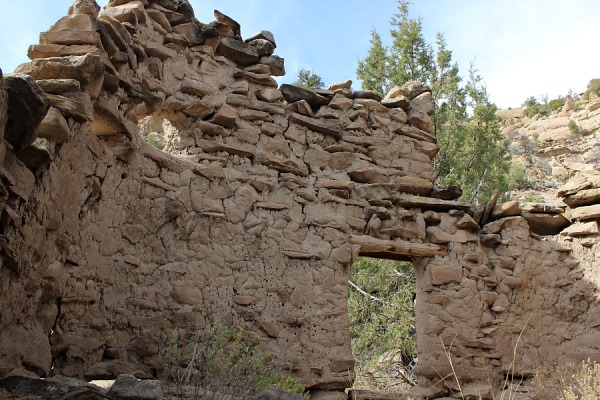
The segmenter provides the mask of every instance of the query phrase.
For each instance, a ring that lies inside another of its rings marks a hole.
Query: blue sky
[[[597,20],[600,15],[600,1],[593,0],[412,0],[411,16],[422,16],[425,36],[430,42],[434,42],[436,32],[443,32],[464,76],[472,60],[486,81],[491,99],[501,107],[517,107],[529,96],[549,95],[551,99],[568,91],[583,92],[590,79],[600,77],[600,54],[597,50],[600,27]],[[390,17],[398,10],[396,0],[191,0],[198,19],[203,22],[212,22],[215,8],[237,20],[242,25],[242,35],[246,36],[263,29],[273,31],[278,44],[276,53],[286,59],[287,76],[279,82],[292,82],[300,68],[311,69],[322,77],[326,84],[353,78],[355,90],[360,86],[355,76],[357,61],[367,55],[371,28],[376,28],[387,41]],[[22,62],[26,62],[27,46],[38,42],[38,35],[67,13],[71,0],[21,0],[17,2],[2,0],[0,7],[0,66],[6,74]],[[103,7],[109,0],[99,0]]]

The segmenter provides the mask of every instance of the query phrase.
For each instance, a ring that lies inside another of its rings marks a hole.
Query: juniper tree
[[[298,73],[298,78],[295,82],[291,83],[296,86],[308,88],[323,88],[324,84],[321,77],[310,70],[306,69],[301,69]]]
[[[363,60],[358,62],[357,75],[362,79],[362,87],[363,89],[377,92],[382,95],[391,89],[389,80],[387,79],[388,59],[386,50],[383,46],[381,37],[374,28],[371,32],[371,37],[370,41],[371,45],[368,56]]]
[[[510,189],[512,182],[508,172],[511,166],[507,148],[501,140],[499,122],[494,113],[496,108],[490,101],[482,79],[474,70],[469,75],[467,83],[462,81],[458,65],[452,58],[452,53],[448,48],[443,34],[437,33],[435,48],[424,39],[422,19],[409,16],[408,1],[398,1],[398,11],[391,19],[391,28],[392,45],[384,47],[379,36],[372,33],[371,48],[366,58],[359,62],[356,76],[363,81],[363,88],[373,90],[401,85],[410,80],[414,80],[426,83],[431,87],[435,105],[434,118],[434,131],[440,150],[434,162],[438,182],[442,184],[459,184],[463,190],[462,200],[477,203],[484,201],[496,190],[504,192]]]

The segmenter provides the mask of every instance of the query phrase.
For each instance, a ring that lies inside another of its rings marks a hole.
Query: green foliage
[[[576,134],[580,134],[581,132],[581,130],[577,123],[572,119],[570,119],[568,123],[568,127],[571,133]]]
[[[540,398],[551,400],[579,400],[600,399],[600,364],[588,360],[578,364],[570,364],[559,366],[552,370],[538,373],[534,380],[535,387],[539,390]]]
[[[546,116],[552,112],[564,106],[566,99],[564,96],[560,96],[555,99],[548,101],[548,97],[546,94],[543,99],[543,103],[538,102],[538,101],[533,95],[524,101],[522,105],[525,107],[525,116],[530,117],[540,114]]]
[[[160,150],[163,150],[165,146],[165,144],[158,140],[148,137],[147,139],[147,143],[155,147]]]
[[[416,339],[414,307],[414,298],[416,291],[415,276],[410,263],[366,258],[360,258],[353,264],[350,278],[349,299],[348,303],[353,352],[358,361],[356,369],[357,377],[355,387],[359,387],[377,390],[398,389],[398,384],[413,383],[412,369],[416,352]]]
[[[437,34],[435,48],[424,39],[422,18],[410,18],[407,1],[398,1],[398,12],[391,20],[392,46],[384,47],[375,31],[372,32],[371,48],[367,57],[358,64],[357,75],[363,82],[363,88],[383,92],[412,80],[424,82],[430,85],[435,104],[434,129],[440,150],[434,162],[439,184],[459,184],[463,189],[462,200],[476,203],[487,200],[496,190],[504,192],[514,186],[506,172],[511,169],[508,148],[502,139],[499,122],[495,115],[496,107],[490,102],[482,79],[471,66],[467,83],[462,81],[458,65],[454,60],[442,33]]]
[[[392,83],[412,81],[429,82],[434,70],[434,55],[431,45],[427,43],[423,35],[421,18],[416,19],[410,18],[408,9],[409,1],[398,1],[398,12],[391,19],[391,24],[392,28],[390,32],[393,39],[393,44],[389,49],[390,79]]]
[[[248,335],[242,329],[230,328],[218,322],[191,337],[180,338],[175,331],[165,337],[167,347],[164,351],[165,365],[165,375],[173,381],[179,390],[186,386],[194,387],[198,393],[203,390],[234,398],[249,399],[263,390],[278,389],[300,394],[304,393],[304,388],[297,380],[288,373],[274,367],[271,362],[270,358],[259,349],[257,339]]]
[[[600,78],[594,78],[596,79],[591,79],[589,83],[586,91],[583,96],[585,100],[589,99],[589,95],[593,93],[600,96]]]
[[[298,78],[295,82],[291,83],[296,86],[308,88],[323,88],[324,84],[321,77],[310,70],[306,69],[301,69],[298,73]]]
[[[387,65],[388,59],[386,50],[383,46],[381,37],[374,28],[371,32],[371,47],[368,56],[363,60],[358,62],[357,74],[362,80],[363,84],[362,85],[363,89],[377,92],[383,96],[390,88],[386,72],[388,68]]]

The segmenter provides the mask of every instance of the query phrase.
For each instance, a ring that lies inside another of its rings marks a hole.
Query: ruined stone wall
[[[23,96],[8,94],[9,111],[0,176],[3,188],[0,244],[2,251],[0,306],[0,374],[19,368],[44,376],[55,374],[103,379],[127,371],[145,377],[161,374],[166,333],[188,336],[214,319],[246,329],[278,363],[294,368],[303,383],[314,389],[341,389],[351,386],[354,375],[347,316],[348,272],[358,255],[411,260],[417,272],[418,373],[424,383],[438,381],[450,368],[442,343],[448,348],[461,380],[486,380],[512,368],[513,347],[522,330],[516,370],[524,375],[543,362],[560,360],[576,337],[589,334],[589,327],[571,328],[586,315],[589,303],[595,284],[589,284],[567,248],[532,233],[521,212],[483,213],[455,200],[461,193],[434,185],[435,138],[431,136],[433,105],[429,89],[415,82],[393,90],[383,99],[370,92],[352,91],[348,81],[323,90],[307,90],[279,84],[271,77],[284,74],[283,60],[273,55],[275,39],[264,31],[242,42],[239,24],[216,11],[213,24],[198,22],[186,1],[113,1],[102,13],[94,1],[78,0],[68,13],[28,51],[32,61],[17,68],[36,79],[10,75],[5,81],[46,92],[39,96],[40,127],[21,126],[14,100]],[[147,115],[167,120],[173,127],[163,152],[142,140],[136,125]],[[15,126],[19,140],[6,133]]]

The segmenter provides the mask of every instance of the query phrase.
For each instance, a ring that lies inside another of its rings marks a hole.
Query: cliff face
[[[596,326],[587,313],[596,299],[578,293],[596,290],[565,246],[532,233],[521,209],[472,210],[470,205],[455,201],[452,192],[435,186],[431,160],[438,150],[431,132],[432,101],[429,89],[413,81],[382,98],[373,93],[351,91],[351,82],[341,82],[324,91],[277,85],[272,77],[283,74],[283,60],[273,55],[275,40],[266,30],[242,42],[238,23],[216,11],[217,22],[200,24],[186,1],[113,1],[101,14],[94,0],[77,0],[66,17],[41,36],[41,43],[30,48],[31,61],[17,70],[34,78],[11,76],[32,94],[0,96],[0,105],[21,98],[37,98],[39,126],[15,125],[18,139],[6,135],[0,172],[2,193],[0,293],[0,374],[20,368],[41,375],[60,374],[94,379],[129,371],[143,377],[161,375],[168,331],[183,339],[215,319],[241,328],[260,339],[261,347],[282,365],[289,367],[312,389],[343,389],[352,385],[354,361],[350,346],[347,311],[348,270],[358,255],[411,260],[417,272],[419,292],[416,299],[419,364],[417,372],[425,385],[452,370],[444,349],[450,350],[460,380],[494,382],[513,365],[513,344],[523,329],[523,349],[518,353],[517,374],[529,374],[535,365],[573,356],[569,346]],[[143,141],[138,128],[151,136],[158,125],[169,126],[164,152]]]
[[[531,117],[525,117],[524,109],[506,110],[498,111],[503,123],[503,133],[510,142],[510,149],[516,162],[522,165],[526,172],[526,176],[533,186],[531,191],[519,193],[517,197],[522,199],[538,197],[539,200],[556,201],[556,190],[572,177],[579,175],[597,175],[600,162],[600,101],[593,93],[588,99],[569,100],[566,105],[557,110],[546,115],[538,114]]]

